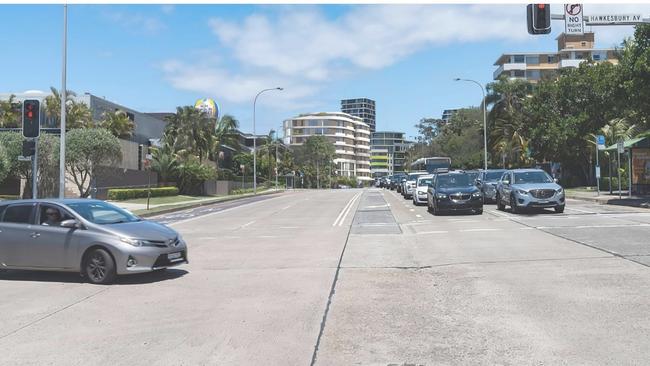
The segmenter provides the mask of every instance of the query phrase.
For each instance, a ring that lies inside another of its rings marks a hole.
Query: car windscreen
[[[545,183],[552,183],[553,179],[544,171],[533,171],[529,172],[514,172],[514,184]]]
[[[417,180],[417,178],[421,175],[423,174],[409,174],[408,177],[407,181],[413,181]]]
[[[423,178],[425,179],[420,179],[418,182],[418,186],[426,186],[432,183],[432,178]]]
[[[485,175],[485,181],[498,181],[501,177],[505,171],[488,171]]]
[[[105,202],[77,202],[73,203],[68,203],[67,206],[85,219],[93,223],[102,225],[105,224],[112,224],[141,221],[141,219],[125,210]]]
[[[439,175],[437,179],[437,188],[457,188],[470,187],[474,185],[474,182],[469,174],[450,174],[448,175]]]

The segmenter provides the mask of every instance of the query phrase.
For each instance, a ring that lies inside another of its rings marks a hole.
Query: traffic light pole
[[[37,200],[38,196],[38,150],[39,152],[38,145],[38,138],[34,138],[35,146],[34,150],[34,154],[32,158],[32,198]]]

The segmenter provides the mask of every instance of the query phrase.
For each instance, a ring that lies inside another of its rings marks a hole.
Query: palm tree
[[[231,115],[224,115],[215,126],[213,141],[213,145],[211,151],[212,159],[217,162],[217,167],[219,166],[218,162],[224,158],[220,151],[223,146],[228,146],[236,151],[240,151],[240,143],[238,130],[239,126],[239,122]]]
[[[180,155],[186,157],[193,156],[197,157],[200,162],[209,157],[214,145],[214,133],[215,121],[207,116],[205,113],[191,106],[177,107],[177,113],[168,118],[169,123],[165,131],[165,142],[173,146],[175,152]]]
[[[20,114],[20,103],[15,101],[15,95],[12,94],[7,101],[0,101],[0,128],[14,128],[19,126]]]
[[[86,104],[76,102],[73,97],[77,95],[72,91],[67,91],[66,98],[66,129],[84,128],[89,127],[92,123],[92,113]],[[59,125],[61,118],[61,96],[58,90],[54,87],[50,87],[52,94],[45,98],[45,104],[44,108],[46,116],[54,120]]]
[[[161,147],[152,148],[152,154],[151,169],[157,173],[160,181],[164,185],[178,176],[180,166],[176,154],[174,154],[172,147],[168,145],[164,145]]]
[[[119,110],[112,112],[103,112],[103,119],[100,123],[99,126],[108,130],[115,136],[119,138],[130,138],[132,135],[135,128],[134,122],[130,119],[125,111],[121,110]]]
[[[499,81],[488,85],[488,94],[484,102],[488,105],[492,105],[488,116],[490,136],[490,149],[497,155],[506,156],[510,162],[527,164],[529,162],[528,153],[528,141],[524,136],[524,115],[523,110],[525,98],[529,95],[530,84],[522,80],[510,80],[502,77]]]

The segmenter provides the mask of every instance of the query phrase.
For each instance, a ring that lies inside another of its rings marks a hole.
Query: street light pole
[[[257,183],[256,164],[256,131],[255,127],[256,117],[256,102],[258,97],[263,93],[267,91],[276,90],[284,90],[280,86],[275,88],[264,89],[257,93],[254,99],[253,118],[253,161],[254,164],[253,169],[253,186],[254,194],[256,194]]]
[[[65,155],[66,123],[66,103],[67,99],[66,82],[67,47],[67,5],[65,4],[63,6],[64,11],[63,32],[62,80],[62,87],[60,93],[61,104],[60,143],[59,186],[59,198],[61,199],[65,198]]]
[[[482,103],[483,105],[483,117],[484,147],[484,169],[486,170],[488,169],[487,160],[488,162],[487,151],[487,130],[486,123],[487,119],[486,106],[485,90],[482,84],[474,80],[469,79],[465,79],[455,78],[454,81],[462,81],[471,82],[477,85],[481,88],[483,99]]]

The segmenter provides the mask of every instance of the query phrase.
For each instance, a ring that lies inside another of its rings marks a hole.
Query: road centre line
[[[494,228],[477,228],[475,229],[468,229],[458,230],[461,232],[476,232],[493,231],[502,231],[502,229]]]
[[[566,207],[565,209],[567,210],[580,212],[585,213],[593,214],[597,214],[597,212],[593,211],[582,210],[570,207]]]
[[[416,235],[433,234],[441,234],[448,233],[450,232],[445,230],[442,230],[438,231],[432,231],[420,232],[416,232]]]
[[[345,221],[353,206],[356,201],[361,195],[361,193],[358,193],[352,200],[346,211],[341,219],[338,224],[339,227],[342,226],[343,222]]]
[[[339,225],[337,226],[341,226],[339,220],[342,222],[343,221],[345,217],[343,216],[345,213],[346,217],[347,215],[346,211],[351,207],[354,202],[361,194],[362,193],[358,193],[354,196],[353,196],[343,208],[332,225],[333,227]]]
[[[570,226],[536,226],[535,229],[583,229],[606,228],[624,228],[645,227],[649,227],[650,224],[629,224],[597,225],[592,225]]]
[[[252,221],[251,221],[239,227],[240,229],[243,228],[248,227],[248,226],[253,224],[254,222],[255,224],[255,220],[254,220]]]

